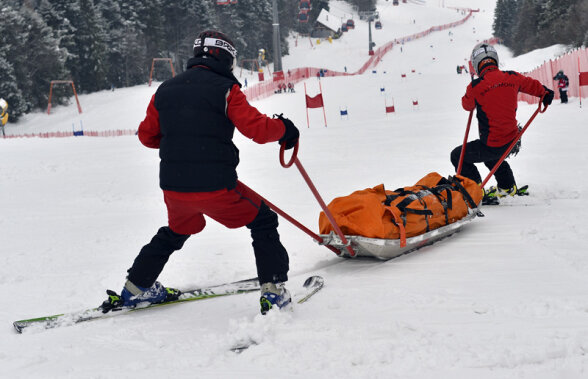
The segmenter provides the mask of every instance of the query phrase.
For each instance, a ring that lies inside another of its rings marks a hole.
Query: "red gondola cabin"
[[[309,19],[309,16],[307,12],[302,10],[301,10],[298,16],[298,22],[301,23],[307,23]]]
[[[312,9],[311,6],[310,0],[301,0],[299,4],[299,9],[302,10],[308,11]]]

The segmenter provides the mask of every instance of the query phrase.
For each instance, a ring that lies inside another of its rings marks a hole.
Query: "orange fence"
[[[458,21],[451,23],[432,27],[424,31],[390,41],[374,51],[374,55],[370,56],[368,60],[363,64],[359,70],[353,73],[340,72],[329,70],[323,70],[324,76],[341,76],[360,75],[366,72],[368,69],[376,67],[385,55],[392,49],[395,44],[401,44],[425,37],[434,32],[445,30],[465,23],[472,15],[473,10],[469,10],[466,17]],[[273,82],[262,82],[255,85],[244,90],[244,92],[249,101],[257,100],[271,96],[277,88],[277,86],[284,82]],[[285,81],[289,82],[294,84],[312,77],[316,77],[320,75],[322,69],[311,67],[303,67],[290,70],[286,74]]]
[[[541,66],[524,75],[526,75],[538,80],[547,87],[555,90],[555,100],[560,98],[556,83],[553,78],[559,70],[563,70],[564,74],[569,78],[569,83],[568,96],[575,97],[580,97],[579,72],[588,72],[588,48],[579,48],[579,49],[571,51],[560,57],[554,60],[545,61]],[[540,98],[524,94],[519,94],[519,100],[532,104],[537,104]],[[584,90],[581,97],[588,97],[588,90]]]

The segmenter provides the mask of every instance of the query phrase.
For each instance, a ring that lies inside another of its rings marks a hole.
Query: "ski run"
[[[546,113],[538,115],[524,135],[520,154],[509,160],[518,183],[529,185],[530,195],[508,199],[497,206],[481,207],[486,217],[478,217],[453,236],[399,258],[386,261],[370,259],[341,259],[280,217],[279,234],[290,255],[289,287],[293,290],[312,274],[323,277],[326,285],[306,304],[260,316],[258,291],[164,307],[48,330],[33,328],[16,334],[11,323],[31,317],[73,312],[102,304],[105,289],[121,290],[127,270],[140,249],[167,220],[158,181],[158,151],[144,148],[134,135],[117,137],[19,138],[0,139],[0,250],[0,284],[2,291],[0,317],[0,376],[8,378],[280,378],[487,378],[578,379],[588,377],[588,230],[583,221],[588,212],[587,141],[588,108],[573,96],[567,105],[555,100]],[[320,109],[310,109],[308,128],[303,83],[296,84],[296,93],[279,94],[251,103],[267,114],[282,113],[299,127],[301,134],[298,156],[325,201],[383,183],[391,189],[409,185],[433,170],[445,176],[454,174],[448,155],[463,139],[468,113],[461,108],[461,98],[471,77],[456,74],[456,65],[465,64],[476,42],[491,37],[495,0],[431,0],[391,6],[392,1],[378,0],[383,29],[371,31],[377,45],[465,17],[452,7],[480,8],[464,25],[443,31],[394,47],[374,69],[362,75],[321,78],[327,124]],[[228,230],[209,219],[206,230],[188,240],[182,250],[172,256],[159,281],[174,288],[204,288],[257,276],[248,229]],[[75,103],[54,107],[50,116],[43,112],[28,114],[19,123],[6,125],[7,135],[73,130],[83,123],[84,130],[107,131],[137,129],[158,83],[79,96],[84,112],[78,115]],[[258,145],[236,133],[235,142],[240,150],[239,179],[316,233],[320,208],[298,171],[280,167],[277,144]],[[355,73],[367,60],[368,23],[355,16],[355,28],[333,43],[289,36],[290,55],[283,58],[284,69],[308,66]],[[564,46],[557,45],[514,58],[504,46],[497,46],[501,68],[526,72],[566,51]],[[520,101],[517,118],[523,124],[537,107]],[[333,13],[353,13],[344,1],[330,1]],[[305,81],[310,97],[318,93],[318,80],[314,78]],[[255,86],[256,75],[236,70],[237,77]],[[477,137],[477,125],[474,117],[470,139]],[[384,112],[393,100],[395,113]],[[482,177],[488,172],[479,164]]]

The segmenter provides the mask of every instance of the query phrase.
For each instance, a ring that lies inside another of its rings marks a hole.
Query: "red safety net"
[[[451,23],[432,27],[424,31],[396,39],[385,44],[376,50],[356,72],[351,73],[328,70],[323,70],[323,76],[329,77],[338,76],[343,76],[360,75],[377,66],[384,56],[392,49],[394,45],[401,44],[425,37],[434,32],[446,30],[463,24],[473,15],[471,10],[464,18],[458,21]],[[244,90],[245,95],[249,101],[259,100],[273,95],[275,91],[276,82],[264,82],[250,87]],[[289,70],[284,78],[284,82],[294,84],[305,80],[311,78],[319,76],[321,69],[313,67],[304,67]],[[486,42],[494,43],[493,40]]]
[[[553,79],[559,70],[563,70],[565,75],[569,78],[568,97],[580,97],[580,92],[583,98],[588,96],[588,90],[581,93],[580,86],[583,85],[588,85],[588,78],[582,74],[588,75],[586,71],[588,68],[588,48],[580,48],[575,50],[571,51],[556,59],[547,61],[540,66],[530,72],[524,74],[539,81],[545,86],[555,90],[555,99],[559,99],[560,97],[556,82]],[[519,93],[519,100],[532,104],[537,104],[540,98],[533,96]],[[580,79],[584,84],[580,84]]]

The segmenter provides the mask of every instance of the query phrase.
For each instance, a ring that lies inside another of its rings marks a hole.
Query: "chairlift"
[[[376,21],[375,24],[375,28],[379,30],[380,29],[382,29],[382,23],[380,21]]]
[[[308,11],[312,9],[310,0],[301,0],[299,4],[299,8],[300,10],[304,10]]]

